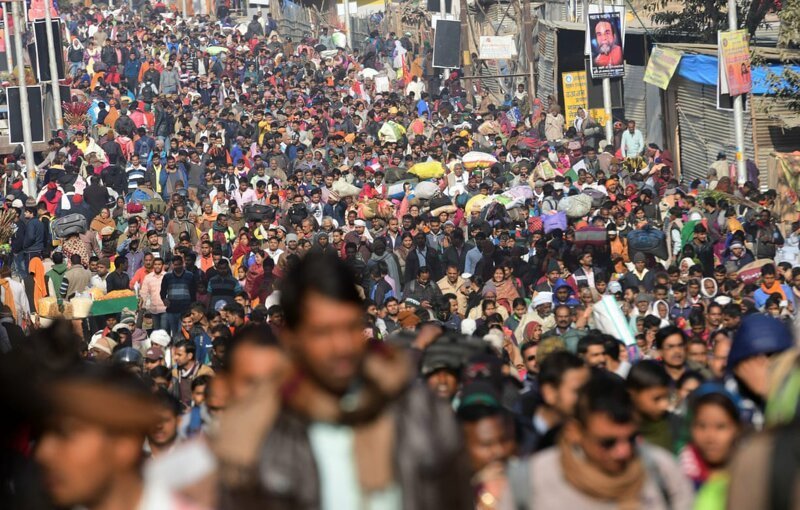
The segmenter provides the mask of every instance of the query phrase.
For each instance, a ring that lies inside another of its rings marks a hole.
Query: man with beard
[[[317,508],[324,510],[336,508],[368,508],[380,502],[381,509],[471,509],[467,474],[460,459],[461,447],[452,411],[420,385],[415,384],[404,355],[386,345],[377,350],[363,340],[364,319],[361,299],[353,284],[355,277],[344,262],[334,257],[308,256],[288,271],[280,296],[286,319],[282,339],[291,360],[290,374],[283,385],[281,406],[264,422],[272,425],[252,444],[239,446],[260,451],[255,464],[222,466],[223,491],[232,508]],[[243,437],[228,437],[226,441],[244,441]]]
[[[622,48],[617,41],[617,35],[615,26],[610,19],[603,19],[596,23],[594,31],[596,44],[598,53],[595,57],[594,64],[597,67],[609,67],[622,65],[623,61],[623,53]]]

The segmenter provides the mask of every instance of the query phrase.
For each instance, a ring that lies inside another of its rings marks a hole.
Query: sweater
[[[160,296],[166,305],[166,313],[182,313],[186,311],[196,299],[196,286],[194,277],[191,272],[185,270],[181,275],[177,275],[173,272],[170,272],[165,275],[161,283]]]

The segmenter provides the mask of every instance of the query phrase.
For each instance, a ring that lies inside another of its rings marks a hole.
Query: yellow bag
[[[422,180],[441,177],[445,172],[444,166],[439,161],[432,161],[430,162],[418,163],[414,165],[409,169],[408,173],[416,175]]]

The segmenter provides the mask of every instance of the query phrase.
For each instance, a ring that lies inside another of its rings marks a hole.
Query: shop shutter
[[[678,113],[680,144],[680,158],[683,183],[688,184],[695,179],[706,179],[708,167],[716,160],[717,153],[724,151],[731,162],[735,158],[735,140],[732,111],[717,110],[716,105],[716,87],[702,85],[677,76],[673,80],[671,86],[676,87],[676,106]],[[745,156],[752,159],[754,152],[752,126],[749,112],[745,112],[744,119]]]
[[[647,126],[646,111],[646,92],[644,78],[645,67],[625,64],[625,76],[623,81],[624,91],[624,99],[625,117],[636,122],[637,128],[640,129],[646,142],[651,141],[646,130]]]
[[[555,96],[555,78],[554,74],[556,53],[556,30],[541,23],[539,25],[538,52],[538,72],[537,97],[544,101],[551,95]]]

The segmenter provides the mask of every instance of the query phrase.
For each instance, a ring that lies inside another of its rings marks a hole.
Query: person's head
[[[731,338],[728,330],[724,328],[712,334],[710,338],[713,346],[708,361],[708,366],[711,371],[715,379],[720,379],[725,375],[728,357],[731,345]]]
[[[655,348],[659,350],[662,359],[665,366],[671,368],[681,368],[685,365],[686,359],[686,348],[687,342],[686,335],[683,330],[676,326],[672,325],[660,329],[656,334],[654,344]]]
[[[179,275],[183,274],[184,270],[184,261],[182,256],[177,255],[172,258],[172,269],[175,274]]]
[[[706,342],[699,338],[697,339],[692,339],[689,343],[687,349],[687,358],[692,361],[706,367],[708,360],[708,346]]]
[[[502,464],[515,454],[516,445],[513,415],[498,405],[474,404],[459,407],[458,415],[472,472],[476,473],[493,464]],[[494,399],[492,395],[486,399]]]
[[[156,408],[158,415],[158,423],[148,431],[147,438],[151,448],[165,448],[170,446],[176,441],[178,434],[178,427],[182,411],[182,405],[180,401],[167,391],[163,389],[159,389],[156,394],[158,400],[158,404]]]
[[[539,370],[539,366],[537,362],[537,354],[539,342],[537,341],[525,341],[520,346],[520,352],[523,359],[523,363],[528,373],[532,375],[538,374]]]
[[[93,364],[58,378],[49,389],[49,419],[36,445],[35,460],[40,467],[45,490],[54,505],[60,507],[80,507],[101,504],[107,496],[110,487],[124,488],[124,484],[140,478],[140,468],[143,461],[142,445],[146,434],[158,421],[154,398],[147,385],[131,373],[116,367]]]
[[[632,401],[623,381],[612,374],[596,371],[584,386],[578,397],[573,419],[567,422],[564,431],[564,437],[568,444],[581,450],[586,461],[608,475],[617,476],[624,472],[636,456],[636,444],[638,432]]]
[[[655,360],[642,360],[632,367],[626,380],[626,385],[630,393],[637,412],[647,419],[653,421],[660,420],[668,410],[671,379],[662,365]]]
[[[725,467],[733,453],[735,444],[740,435],[741,429],[741,423],[737,406],[732,397],[720,384],[710,383],[699,387],[689,398],[689,415],[693,418],[690,425],[691,443],[704,461],[713,469],[717,469]]]
[[[277,376],[285,365],[285,356],[275,336],[271,327],[262,325],[249,325],[242,328],[231,338],[225,340],[225,346],[222,358],[223,376],[228,386],[231,398],[235,401],[241,399],[250,393],[260,382]]]
[[[739,382],[753,394],[763,399],[767,397],[769,386],[770,357],[785,351],[793,346],[793,336],[791,332],[782,321],[762,314],[750,314],[743,319],[739,328],[735,333],[728,357],[727,370],[733,374]]]
[[[572,312],[568,305],[558,305],[555,310],[553,315],[554,315],[556,322],[556,326],[561,329],[567,329],[572,323]],[[537,309],[538,312],[538,306]]]
[[[590,373],[589,369],[580,357],[566,351],[558,351],[550,354],[544,359],[539,368],[538,379],[543,404],[556,413],[562,420],[573,415],[574,410],[578,397],[578,393],[581,388],[589,379]]]
[[[594,334],[589,334],[579,339],[577,347],[577,353],[589,367],[605,368],[605,340],[602,335]]]
[[[595,34],[598,50],[602,54],[609,54],[615,43],[616,36],[615,32],[614,25],[610,20],[600,20],[595,26]]]
[[[194,342],[184,340],[180,340],[173,345],[173,359],[179,368],[183,369],[192,367],[195,361],[196,349]]]
[[[324,390],[336,394],[343,394],[359,371],[366,349],[366,344],[363,339],[363,326],[362,303],[354,284],[356,279],[348,265],[338,257],[309,254],[288,270],[284,281],[288,283],[281,289],[281,304],[284,311],[285,327],[283,341],[290,355]]]

